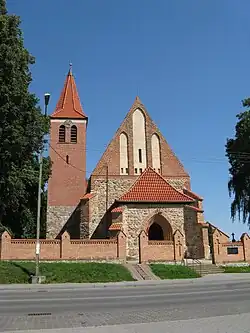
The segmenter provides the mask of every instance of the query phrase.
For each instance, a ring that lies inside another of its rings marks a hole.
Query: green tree
[[[235,138],[227,139],[226,148],[226,153],[230,166],[229,171],[230,175],[230,179],[228,183],[229,194],[233,199],[231,206],[231,216],[234,221],[237,216],[243,223],[247,223],[250,227],[250,108],[250,98],[242,101],[242,105],[247,109],[245,111],[237,115],[238,120],[235,129]]]
[[[31,73],[29,67],[35,60],[24,46],[22,34],[20,27],[20,18],[15,15],[8,15],[5,0],[0,0],[0,223],[2,227],[10,229],[16,237],[34,237],[35,224],[37,211],[36,206],[37,202],[38,180],[39,165],[38,160],[38,154],[43,145],[43,135],[49,131],[49,120],[43,116],[38,105],[38,100],[35,95],[29,92],[29,86],[32,80]],[[49,169],[49,159],[44,160],[45,165],[43,177],[43,186],[48,179]],[[44,191],[42,199],[43,205],[46,201],[46,192]]]

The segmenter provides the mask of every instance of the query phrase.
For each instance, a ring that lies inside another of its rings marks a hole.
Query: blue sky
[[[87,172],[90,173],[138,94],[153,119],[191,176],[193,190],[204,197],[205,218],[229,233],[235,231],[238,238],[242,232],[248,231],[247,226],[230,220],[230,202],[227,189],[228,175],[228,166],[224,151],[226,139],[234,134],[237,113],[242,110],[240,100],[250,96],[250,70],[249,61],[250,57],[249,0],[241,0],[240,4],[233,0],[191,0],[187,1],[165,0],[52,0],[35,1],[27,0],[7,0],[9,12],[21,15],[25,45],[36,58],[36,64],[32,67],[33,81],[31,88],[41,99],[47,90],[51,95],[50,111],[52,112],[63,85],[69,66],[69,62],[73,62],[73,70],[84,109],[89,118],[87,153]]]

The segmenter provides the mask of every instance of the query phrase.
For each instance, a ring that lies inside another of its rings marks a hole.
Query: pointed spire
[[[72,75],[73,75],[72,72],[72,66],[73,66],[71,62],[69,65],[69,73],[67,74]]]
[[[82,119],[87,119],[87,117],[84,113],[80,100],[77,89],[74,77],[72,73],[72,65],[70,62],[70,66],[68,74],[65,81],[64,86],[54,112],[52,113],[51,118],[61,118]]]
[[[0,15],[6,15],[7,14],[6,1],[4,0],[0,0]]]

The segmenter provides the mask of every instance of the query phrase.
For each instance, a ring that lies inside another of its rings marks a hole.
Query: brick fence
[[[149,241],[148,236],[145,231],[142,231],[139,237],[140,257],[139,261],[142,262],[165,261],[181,261],[184,257],[184,238],[182,233],[178,229],[173,236],[173,241],[165,241],[167,240],[159,241]]]
[[[43,260],[114,260],[126,260],[126,235],[121,231],[116,238],[107,240],[79,239],[81,240],[70,239],[69,233],[64,232],[60,239],[49,240],[43,239],[40,240],[40,259]],[[1,260],[13,260],[17,259],[28,260],[35,260],[36,239],[12,239],[8,232],[5,231],[1,236],[0,251],[0,256]]]
[[[231,242],[228,236],[217,229],[215,229],[212,236],[213,248],[212,250],[214,263],[219,264],[227,263],[242,262],[246,262],[250,263],[250,238],[248,234],[244,233],[241,237],[240,241],[236,242]]]

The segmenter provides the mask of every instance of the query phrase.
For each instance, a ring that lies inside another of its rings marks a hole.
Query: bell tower
[[[72,71],[71,65],[65,81],[64,86],[54,112],[50,115],[50,148],[49,152],[52,163],[52,173],[49,179],[48,186],[47,228],[47,238],[55,238],[61,230],[74,211],[79,202],[80,198],[85,194],[86,190],[86,132],[88,119],[83,110],[77,90],[75,80]]]

